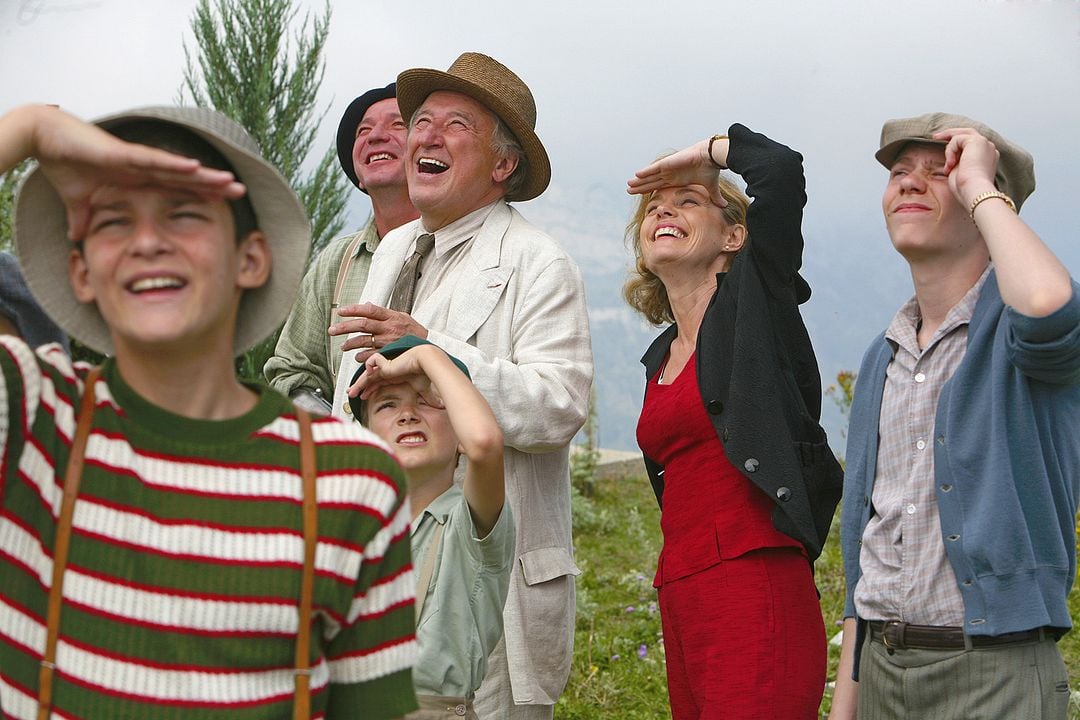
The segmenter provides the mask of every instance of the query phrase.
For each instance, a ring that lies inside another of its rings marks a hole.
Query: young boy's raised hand
[[[156,186],[187,190],[203,196],[237,199],[247,192],[243,184],[236,181],[231,172],[203,167],[198,160],[185,158],[163,150],[123,141],[98,127],[84,122],[52,105],[27,105],[15,109],[0,117],[0,173],[6,172],[25,159],[34,158],[39,162],[43,171],[62,199],[68,211],[68,235],[73,241],[83,238],[89,219],[90,199],[94,191],[103,186],[139,187]]]

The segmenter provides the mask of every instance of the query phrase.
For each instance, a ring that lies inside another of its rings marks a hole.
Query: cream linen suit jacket
[[[550,237],[527,222],[518,212],[500,200],[466,250],[468,255],[448,282],[454,283],[450,293],[440,288],[413,307],[413,318],[428,329],[428,339],[466,363],[476,386],[491,405],[504,435],[507,495],[517,526],[516,553],[504,615],[505,644],[515,703],[554,704],[565,687],[572,657],[575,610],[574,576],[580,573],[572,557],[569,463],[569,443],[585,421],[593,369],[585,294],[579,268]],[[421,221],[414,221],[387,234],[376,250],[361,299],[385,307],[401,267],[412,252]],[[341,416],[348,384],[359,365],[348,351],[339,368],[334,399],[335,414]],[[432,317],[448,317],[446,327],[433,327]]]

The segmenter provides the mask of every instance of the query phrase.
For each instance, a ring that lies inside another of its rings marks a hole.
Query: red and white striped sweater
[[[145,401],[124,384],[111,360],[103,367],[73,526],[54,683],[54,718],[262,719],[291,717],[294,649],[303,550],[298,428],[290,401],[272,390],[262,390],[254,410],[228,421],[200,421],[173,415]],[[409,554],[409,516],[403,473],[378,437],[357,426],[326,418],[312,424],[317,447],[319,524],[313,623],[313,714],[324,718],[397,717],[415,707],[410,672],[416,653],[413,609],[414,583]],[[38,356],[16,338],[1,337],[0,352],[0,715],[13,718],[35,717],[38,669],[45,642],[45,613],[52,571],[52,553],[64,472],[87,366],[72,365],[58,347],[40,349]]]

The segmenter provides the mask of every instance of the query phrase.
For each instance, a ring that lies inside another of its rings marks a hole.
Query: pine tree
[[[323,15],[313,18],[306,13],[290,40],[288,30],[297,24],[297,11],[292,0],[199,0],[191,22],[196,46],[193,52],[184,42],[185,68],[180,100],[216,109],[243,125],[257,142],[267,160],[278,167],[303,202],[313,226],[313,257],[344,225],[343,213],[349,186],[338,169],[335,148],[327,148],[314,170],[304,173],[303,165],[313,148],[315,135],[327,109],[317,109],[317,94],[325,71],[322,55],[332,13],[328,4]],[[276,342],[276,335],[248,353],[238,369],[243,378],[257,379]]]
[[[25,161],[0,176],[0,251],[7,250],[13,250],[14,238],[14,224],[15,192],[30,166],[30,161]]]

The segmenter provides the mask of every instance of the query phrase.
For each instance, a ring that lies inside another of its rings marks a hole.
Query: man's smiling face
[[[407,127],[400,114],[396,98],[387,98],[371,105],[358,125],[353,150],[353,164],[360,187],[368,191],[383,187],[401,187],[405,182],[405,151]]]
[[[92,196],[90,226],[80,249],[71,251],[70,277],[76,297],[83,303],[94,302],[109,327],[117,354],[130,350],[206,347],[232,344],[242,290],[262,286],[269,274],[270,255],[261,231],[253,231],[237,243],[232,213],[226,201],[205,199],[191,193],[148,188],[135,190],[103,187]]]
[[[890,237],[897,251],[909,259],[944,252],[950,253],[967,250],[978,238],[978,231],[950,188],[948,174],[944,171],[945,159],[944,147],[939,144],[912,142],[905,147],[893,163],[882,201],[882,207]]]
[[[516,160],[498,156],[493,145],[496,118],[488,108],[470,97],[457,92],[437,91],[430,94],[414,115],[408,136],[406,173],[412,202],[421,213],[425,230],[434,231],[492,202],[505,194],[504,182],[516,168]]]

